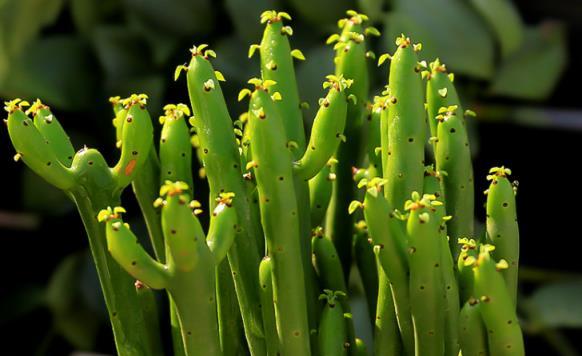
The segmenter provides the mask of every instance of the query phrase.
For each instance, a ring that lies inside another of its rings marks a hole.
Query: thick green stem
[[[174,275],[170,291],[175,298],[186,355],[190,356],[203,354],[209,356],[222,355],[220,345],[218,322],[217,318],[216,287],[214,275],[215,266],[208,250],[209,255],[202,259],[200,265],[195,269],[189,272],[178,272]]]
[[[156,329],[157,325],[148,325],[136,292],[133,279],[111,256],[107,251],[105,232],[105,227],[97,222],[96,216],[99,210],[105,207],[119,205],[119,197],[115,197],[102,192],[90,194],[82,188],[72,193],[73,198],[76,203],[88,236],[91,250],[105,299],[112,327],[118,354],[121,356],[162,355],[160,340],[144,343],[144,335],[159,335],[159,332],[152,332],[151,327]]]
[[[364,228],[359,228],[366,223],[362,221],[355,225],[357,229],[354,240],[354,256],[363,285],[367,303],[370,320],[373,326],[376,313],[376,304],[378,297],[379,283],[378,276],[378,272],[376,264],[376,258],[373,251],[373,247],[369,240],[369,236]]]
[[[159,209],[154,208],[153,203],[159,195],[159,161],[154,149],[151,149],[148,158],[141,169],[136,175],[132,183],[132,189],[140,207],[141,212],[146,224],[150,241],[154,251],[157,260],[164,263],[165,259],[165,254],[164,241],[161,226],[160,213]]]
[[[379,288],[376,311],[375,322],[374,344],[375,348],[375,355],[381,355],[394,356],[403,354],[403,348],[401,339],[395,307],[389,280],[380,262],[377,261],[378,280]]]
[[[226,259],[218,264],[216,273],[217,293],[216,292],[218,308],[217,306],[221,349],[223,356],[236,356],[244,353],[244,345],[240,342],[244,340],[242,322],[235,292],[231,269]]]
[[[168,297],[170,316],[171,338],[172,336],[173,354],[175,356],[184,356],[186,355],[182,338],[180,323],[175,303],[171,296],[169,292],[167,293]]]

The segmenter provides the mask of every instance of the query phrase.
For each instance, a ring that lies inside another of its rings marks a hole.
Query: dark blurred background
[[[582,264],[579,257],[579,228],[577,153],[582,137],[582,109],[579,85],[582,78],[576,65],[582,62],[582,2],[573,0],[520,0],[506,3],[518,13],[517,28],[523,35],[510,52],[502,50],[504,42],[515,33],[497,32],[485,15],[492,1],[475,0],[139,0],[0,0],[0,97],[4,100],[20,97],[30,101],[38,97],[51,106],[78,149],[85,145],[99,148],[110,161],[116,156],[111,108],[107,98],[142,91],[150,96],[149,110],[156,119],[165,102],[188,102],[184,81],[173,82],[174,67],[187,61],[192,44],[208,43],[219,54],[214,64],[228,79],[223,85],[234,118],[245,110],[236,100],[236,94],[250,76],[258,75],[258,61],[246,59],[249,44],[260,42],[262,28],[258,20],[263,9],[287,10],[293,17],[293,47],[301,49],[308,59],[296,65],[302,98],[316,107],[324,76],[333,71],[333,49],[323,44],[327,36],[337,31],[335,22],[351,8],[367,13],[384,35],[372,41],[376,54],[394,50],[394,37],[403,32],[424,44],[420,57],[430,62],[438,55],[456,75],[456,83],[466,106],[479,114],[471,125],[478,193],[486,189],[485,175],[491,166],[508,165],[519,181],[518,212],[521,224],[521,291],[519,311],[526,332],[528,355],[578,355],[582,348]],[[0,201],[0,355],[64,355],[79,351],[113,352],[113,345],[84,231],[73,205],[60,193],[11,158],[15,155],[5,130],[0,130],[0,164],[3,189]],[[386,83],[386,68],[373,67],[374,94]],[[484,221],[483,197],[478,194],[477,220]],[[130,194],[123,201],[134,212],[138,212]]]

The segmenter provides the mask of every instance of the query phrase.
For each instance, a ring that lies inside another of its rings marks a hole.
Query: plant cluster
[[[389,79],[384,91],[370,100],[370,62],[376,55],[367,49],[366,37],[380,35],[377,29],[365,26],[367,16],[351,11],[338,24],[340,31],[327,39],[335,52],[335,73],[327,76],[311,130],[306,135],[298,86],[295,78],[294,59],[305,60],[302,52],[289,46],[293,30],[286,22],[292,18],[285,12],[265,11],[260,18],[265,27],[261,43],[250,46],[249,57],[259,52],[261,77],[248,80],[250,87],[240,91],[239,100],[249,99],[248,111],[233,122],[219,83],[226,78],[210,64],[216,53],[203,44],[192,48],[190,62],[176,68],[175,79],[186,74],[190,104],[165,105],[159,145],[155,146],[152,121],[146,109],[148,97],[144,94],[112,99],[119,160],[112,168],[98,151],[86,147],[76,152],[63,128],[48,107],[38,100],[31,106],[20,98],[6,103],[8,130],[18,158],[50,183],[63,190],[76,204],[84,222],[106,301],[119,355],[158,355],[163,353],[154,290],[166,289],[169,303],[174,355],[235,355],[247,352],[253,355],[364,355],[368,352],[352,322],[347,281],[354,261],[361,275],[375,332],[374,351],[375,355],[524,355],[524,345],[516,310],[519,237],[515,206],[516,186],[509,181],[510,169],[493,167],[488,176],[486,233],[481,237],[474,233],[474,180],[465,118],[475,113],[463,110],[454,86],[454,77],[438,59],[429,64],[417,58],[422,46],[403,35],[396,39],[397,51],[377,57],[379,65],[390,59]],[[122,216],[120,193],[130,184],[138,201],[155,257],[146,252]],[[208,181],[210,222],[206,232],[197,216],[207,210],[194,198],[193,150],[204,168],[199,174]]]

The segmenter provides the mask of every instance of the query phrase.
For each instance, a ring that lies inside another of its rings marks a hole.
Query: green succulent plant
[[[174,80],[185,74],[191,104],[167,104],[163,110],[159,150],[154,146],[152,121],[146,109],[147,95],[112,98],[119,161],[110,168],[99,151],[85,147],[76,153],[65,132],[48,107],[37,100],[32,106],[18,99],[6,103],[8,130],[18,159],[74,200],[85,225],[120,355],[162,355],[159,327],[152,317],[155,299],[143,297],[163,288],[168,293],[174,355],[367,355],[367,350],[352,319],[348,278],[354,260],[361,274],[375,329],[374,352],[378,355],[524,355],[524,343],[516,313],[519,236],[515,205],[516,185],[508,181],[511,171],[502,166],[488,172],[486,237],[474,236],[474,182],[466,120],[475,113],[463,110],[455,90],[454,77],[438,59],[428,65],[419,59],[422,47],[403,34],[396,39],[396,52],[379,56],[378,65],[391,60],[387,86],[375,98],[370,96],[370,62],[376,55],[367,49],[366,37],[381,35],[375,27],[364,27],[368,17],[351,10],[338,23],[341,33],[330,36],[327,42],[333,44],[335,73],[327,76],[312,127],[306,131],[293,59],[306,60],[302,52],[291,48],[290,14],[266,10],[259,19],[265,27],[261,43],[250,47],[249,57],[259,51],[261,75],[240,91],[239,101],[249,97],[248,111],[234,122],[220,85],[226,79],[211,63],[217,54],[206,45],[192,46],[190,62],[175,68]],[[146,252],[122,216],[121,192],[130,184],[139,203],[155,257]],[[205,212],[194,196],[193,156],[199,160],[209,187],[208,204],[210,223],[206,233],[197,216]]]

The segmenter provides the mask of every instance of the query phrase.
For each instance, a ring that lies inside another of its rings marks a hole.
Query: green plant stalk
[[[164,262],[165,256],[165,249],[160,220],[159,211],[153,207],[152,202],[158,197],[158,193],[160,181],[160,164],[158,156],[155,149],[151,149],[148,156],[139,172],[136,173],[134,179],[131,183],[133,191],[145,221],[150,241],[156,257],[159,261]],[[121,148],[122,140],[123,127],[127,114],[127,110],[122,106],[120,97],[113,97],[108,100],[112,103],[113,112],[115,116],[113,123],[116,130],[116,140],[118,148]]]
[[[179,317],[178,318],[177,310],[175,302],[168,291],[167,295],[168,295],[170,318],[170,324],[173,350],[173,355],[178,356],[185,356],[186,354],[184,347],[184,344],[182,340],[182,335]]]
[[[323,88],[329,88],[327,95],[320,102],[320,106],[314,120],[307,149],[301,158],[294,162],[293,167],[297,196],[303,196],[304,188],[309,188],[308,181],[329,165],[330,158],[335,152],[343,137],[348,104],[345,92],[353,81],[343,79],[343,77],[327,76],[328,81],[323,84]],[[308,300],[308,312],[311,331],[317,330],[318,307],[315,303],[317,299],[316,291],[317,283],[311,264],[312,248],[303,246],[303,250],[308,252],[303,254],[304,260],[304,267],[306,272]],[[310,210],[304,209],[302,202],[304,198],[299,197],[300,217],[304,221],[304,215],[310,214]],[[314,335],[312,339],[313,348],[317,346]],[[304,224],[302,224],[302,237],[304,233]],[[310,234],[311,223],[308,224]],[[327,175],[333,180],[333,176]]]
[[[474,276],[472,266],[465,264],[465,261],[474,259],[478,257],[478,249],[477,251],[478,243],[474,240],[465,238],[458,241],[461,246],[459,257],[457,261],[458,273],[457,277],[459,290],[460,301],[463,305],[472,298],[475,299],[476,297],[474,289]]]
[[[444,355],[451,356],[458,356],[459,352],[459,316],[460,312],[459,297],[459,293],[455,271],[456,264],[454,262],[448,242],[447,229],[444,218],[446,209],[444,205],[435,207],[435,217],[438,221],[442,221],[439,229],[440,259],[441,257],[440,267],[442,274],[442,281],[444,285],[445,299],[444,317],[445,321],[444,331],[445,337],[445,350]],[[431,165],[426,169],[423,187],[425,194],[432,194],[438,199],[442,199],[442,176],[438,171],[434,171]]]
[[[334,159],[330,159],[327,165],[322,168],[316,176],[309,180],[310,204],[310,209],[311,215],[310,220],[313,228],[323,225],[328,207],[331,199],[332,191],[332,183],[335,178],[335,173],[332,173],[332,167]]]
[[[182,191],[190,189],[184,182],[167,182],[159,192],[163,195],[167,195],[164,200],[160,200],[162,207],[162,225],[166,246],[166,264],[162,264],[155,260],[136,242],[137,238],[121,219],[119,214],[125,210],[119,208],[102,210],[99,214],[99,221],[106,221],[106,234],[108,248],[115,260],[130,274],[152,288],[159,289],[166,288],[174,301],[181,329],[185,355],[194,355],[203,350],[208,355],[223,355],[220,344],[216,297],[216,268],[224,258],[233,241],[237,227],[236,213],[232,207],[232,198],[227,194],[221,195],[217,208],[213,211],[207,240],[198,219],[192,214],[190,206],[196,206],[188,203],[190,196]]]
[[[355,259],[364,287],[367,300],[369,315],[373,326],[377,314],[376,310],[380,288],[389,288],[382,294],[391,293],[389,284],[379,283],[378,268],[372,245],[369,238],[365,221],[361,221],[355,224],[356,230],[354,240],[354,253]],[[381,148],[381,144],[380,123],[382,110],[371,104],[368,104],[367,131],[367,153],[369,165],[366,173],[368,178],[381,177],[382,173]],[[375,102],[379,100],[379,97],[374,97]]]
[[[401,337],[399,331],[397,316],[395,311],[390,282],[379,260],[377,261],[378,277],[378,290],[379,288],[374,326],[374,339],[375,355],[395,356],[403,354]]]
[[[121,158],[113,169],[109,168],[99,151],[85,148],[77,153],[68,167],[72,147],[65,132],[52,114],[47,114],[48,108],[38,100],[29,110],[37,117],[36,126],[21,109],[29,104],[18,99],[5,103],[8,114],[7,125],[12,143],[17,152],[16,158],[21,157],[30,168],[50,183],[63,190],[76,204],[86,229],[111,322],[118,353],[122,355],[152,355],[159,354],[161,346],[159,339],[146,344],[141,343],[143,335],[157,335],[158,325],[148,325],[149,320],[143,314],[143,309],[151,310],[155,307],[145,307],[146,301],[142,300],[141,305],[131,278],[123,273],[105,250],[104,231],[96,222],[97,211],[103,207],[119,201],[120,194],[143,165],[152,144],[152,134],[151,119],[144,109],[145,103],[144,96],[131,95],[126,104],[131,115],[130,125],[121,131],[121,136],[126,143],[122,148]]]
[[[163,353],[157,325],[147,325],[142,304],[138,303],[138,298],[134,285],[134,279],[125,272],[113,259],[106,249],[106,243],[104,227],[99,224],[96,219],[97,213],[102,207],[119,205],[119,198],[100,196],[95,193],[91,194],[83,190],[71,194],[76,204],[87,234],[91,251],[97,270],[115,340],[117,352],[121,356],[158,355]],[[144,344],[143,339],[145,335],[155,335],[159,339]]]
[[[215,267],[211,264],[206,263],[205,259],[210,259],[211,255],[201,260],[204,270],[198,270],[194,273],[185,274],[180,279],[177,274],[174,280],[174,288],[186,289],[181,292],[172,292],[176,301],[177,311],[180,322],[186,355],[198,355],[202,349],[205,355],[223,355],[220,345],[219,331],[216,313],[216,303],[214,269]],[[211,278],[201,278],[197,275],[204,273],[211,273]],[[201,312],[201,309],[208,309],[208,312]],[[206,306],[206,308],[201,308],[198,306]]]
[[[192,155],[192,147],[189,129],[186,123],[186,119],[190,114],[189,108],[183,104],[169,104],[164,107],[164,115],[160,117],[160,122],[163,126],[160,137],[160,170],[161,175],[160,184],[168,180],[172,180],[185,182],[190,188],[188,193],[193,194]],[[221,348],[223,355],[235,355],[241,352],[240,338],[233,336],[241,334],[242,322],[232,279],[232,274],[227,261],[222,261],[217,265],[216,276],[216,297]]]
[[[370,320],[373,326],[376,315],[376,306],[378,298],[378,294],[379,286],[377,266],[372,244],[370,243],[365,222],[363,220],[356,223],[354,242],[354,254],[355,260],[362,282],[367,303]]]
[[[275,356],[279,355],[279,342],[277,333],[277,329],[275,312],[273,295],[272,262],[270,257],[266,256],[261,262],[259,269],[259,278],[261,286],[261,300],[263,320],[265,333],[265,337],[267,348],[267,354],[270,356]]]
[[[156,300],[155,292],[137,280],[134,284],[144,316],[148,325],[160,325],[159,316]],[[150,333],[146,337],[146,342],[150,344],[149,347],[153,350],[162,351],[159,334],[160,332],[159,328],[149,328],[146,330]]]
[[[154,255],[158,261],[165,263],[165,248],[160,216],[160,211],[153,206],[152,202],[158,197],[159,187],[164,180],[160,179],[160,160],[155,149],[151,149],[146,161],[131,183],[133,191],[139,206],[147,228],[150,241],[153,249]],[[175,303],[171,296],[167,292],[170,316],[170,324],[174,356],[185,355],[185,351],[176,308]],[[127,110],[121,105],[118,97],[110,98],[115,116],[113,122],[116,129],[116,140],[120,146],[122,142],[123,125],[127,115]]]
[[[249,110],[249,125],[251,145],[253,171],[256,178],[259,195],[261,219],[269,253],[273,264],[274,293],[276,302],[277,327],[282,355],[310,355],[310,335],[308,326],[305,281],[305,274],[303,270],[300,236],[300,226],[292,167],[292,155],[288,148],[282,120],[263,83],[257,83],[251,95]]]
[[[164,107],[165,113],[160,119],[160,123],[163,125],[160,137],[159,153],[161,165],[160,170],[160,179],[162,183],[167,180],[174,181],[184,181],[190,188],[190,193],[193,194],[192,155],[192,147],[191,143],[190,132],[186,122],[186,117],[189,116],[190,112],[187,106],[183,104],[174,105],[170,104]]]
[[[72,163],[75,151],[68,136],[48,106],[43,105],[38,99],[36,103],[39,107],[40,106],[35,115],[33,121],[35,126],[44,138],[46,138],[50,143],[51,148],[55,153],[59,161],[66,167],[70,167]]]
[[[294,55],[302,59],[302,53],[296,50],[292,51],[288,39],[293,33],[291,26],[284,26],[283,19],[291,20],[289,15],[283,12],[265,11],[261,16],[261,22],[266,24],[260,45],[253,45],[249,51],[253,51],[258,48],[260,52],[261,72],[262,79],[276,81],[271,87],[272,92],[279,92],[282,99],[276,102],[276,106],[282,118],[287,139],[294,142],[297,146],[294,155],[296,160],[305,151],[306,141],[303,117],[300,106],[300,100],[293,62]]]
[[[255,238],[262,235],[258,221],[253,220],[240,165],[240,155],[233,131],[232,124],[217,77],[208,59],[209,50],[201,53],[204,47],[193,48],[191,62],[187,68],[188,90],[194,117],[191,122],[196,130],[199,139],[202,156],[211,194],[215,196],[222,191],[232,191],[238,198],[234,203],[241,228],[228,254],[229,263],[231,267],[247,340],[252,355],[265,355],[265,351],[258,285],[258,268],[260,260]]]
[[[294,173],[300,180],[307,181],[316,176],[328,163],[330,158],[336,151],[341,142],[344,138],[343,134],[345,125],[348,103],[346,92],[352,84],[352,80],[346,80],[341,77],[331,76],[327,76],[328,81],[324,82],[324,88],[329,89],[326,97],[320,100],[320,105],[312,126],[311,135],[308,146],[302,157],[293,164]]]
[[[480,305],[481,313],[488,332],[488,344],[491,355],[501,356],[508,355],[516,356],[521,355],[525,355],[523,337],[517,316],[515,310],[515,306],[502,275],[497,270],[497,265],[490,256],[488,246],[482,246],[479,256],[473,268],[475,279],[475,293],[481,301]]]
[[[158,196],[158,190],[160,179],[160,164],[156,153],[153,148],[149,154],[149,156],[141,170],[137,173],[135,178],[132,182],[132,189],[136,198],[146,225],[150,242],[153,248],[154,254],[159,261],[164,262],[165,256],[165,247],[161,228],[159,211],[153,207],[152,203]]]
[[[492,181],[487,191],[487,202],[486,206],[487,216],[486,222],[487,230],[487,242],[493,244],[496,248],[492,253],[493,258],[497,260],[505,259],[508,264],[508,268],[501,271],[505,281],[512,301],[515,307],[517,300],[518,274],[519,252],[519,229],[517,219],[515,194],[514,187],[507,177],[511,172],[503,167],[500,168],[494,168],[488,178]]]
[[[425,160],[424,154],[426,138],[426,125],[424,104],[424,92],[420,76],[417,72],[418,61],[415,48],[410,39],[403,36],[397,40],[398,47],[391,60],[389,80],[390,95],[390,107],[382,112],[381,122],[382,146],[383,178],[388,179],[384,191],[385,195],[395,209],[402,209],[405,202],[413,191],[422,192]]]
[[[447,230],[451,238],[449,245],[456,261],[459,251],[457,242],[458,238],[474,236],[474,180],[469,141],[465,119],[465,115],[452,80],[452,76],[448,74],[445,66],[437,60],[430,64],[430,72],[425,72],[428,78],[427,87],[427,104],[431,134],[436,140],[432,139],[435,151],[436,170],[447,173],[442,175],[444,199],[446,203],[447,214],[453,217],[447,223]]]
[[[407,210],[410,211],[407,224],[409,262],[410,268],[410,301],[415,333],[415,351],[417,356],[423,355],[443,355],[445,350],[445,319],[444,315],[445,305],[443,282],[441,268],[440,236],[439,231],[442,220],[438,219],[433,203],[427,194],[421,199],[418,193],[414,191],[412,200],[407,201]]]
[[[323,298],[327,300],[320,319],[318,335],[318,348],[321,356],[339,356],[346,355],[346,349],[345,345],[347,341],[347,333],[344,312],[342,307],[342,303],[337,302],[338,297],[341,298],[341,296],[334,295],[330,290],[326,290],[327,294],[322,296]]]
[[[464,305],[460,312],[459,321],[459,337],[462,353],[463,356],[489,356],[487,334],[487,330],[483,322],[480,311],[479,301],[474,298],[470,298]]]
[[[362,339],[356,338],[355,351],[355,355],[358,356],[368,356],[368,350],[366,345]]]
[[[352,81],[346,81],[341,78],[336,78],[332,76],[327,76],[329,81],[324,83],[324,88],[330,88],[325,98],[322,100],[313,123],[310,140],[303,156],[293,163],[294,180],[298,199],[299,216],[301,223],[301,240],[304,244],[304,238],[305,234],[311,235],[309,183],[307,182],[325,167],[336,150],[343,137],[344,128],[346,119],[347,101],[345,93],[346,87],[350,85]],[[307,283],[308,315],[311,331],[317,330],[318,309],[316,304],[317,298],[317,282],[311,264],[312,251],[311,246],[303,246],[303,260]],[[316,347],[315,337],[312,337],[312,345]]]
[[[241,318],[231,270],[227,260],[223,260],[217,267],[216,276],[216,281],[218,312],[218,317],[220,340],[222,355],[227,356],[237,356],[245,353],[245,345],[242,343],[244,332]]]
[[[26,165],[43,178],[49,183],[60,189],[67,191],[71,189],[77,184],[75,174],[68,168],[63,165],[59,159],[56,152],[52,147],[52,141],[48,141],[34,125],[32,121],[28,117],[20,108],[16,108],[8,114],[7,124],[8,130],[12,143],[16,150],[15,160],[22,159]]]
[[[318,231],[312,239],[313,259],[315,267],[318,273],[319,279],[324,290],[330,290],[343,292],[346,295],[340,299],[339,303],[344,313],[351,313],[351,309],[347,295],[348,292],[340,260],[336,250],[332,241],[324,236],[323,237],[322,231]],[[355,355],[355,330],[352,317],[344,319],[347,344],[346,348],[349,355]],[[324,350],[319,351],[324,352]]]
[[[295,160],[299,159],[305,150],[306,146],[305,132],[298,90],[293,62],[293,57],[304,58],[300,51],[296,50],[292,51],[290,46],[289,39],[293,32],[290,26],[284,26],[283,19],[290,20],[290,16],[284,12],[266,11],[261,14],[261,22],[266,24],[259,48],[261,65],[261,76],[263,80],[271,80],[275,82],[271,88],[272,93],[279,92],[282,98],[275,103],[283,122],[284,129],[290,148],[296,146],[292,153]],[[308,309],[308,317],[310,330],[316,330],[317,319],[316,291],[312,288],[315,283],[311,263],[310,234],[311,230],[310,213],[310,196],[308,182],[297,174],[294,179],[300,226],[300,237],[302,252],[303,270],[307,281],[306,288],[306,297]],[[256,47],[251,46],[251,50]]]
[[[348,96],[353,95],[356,99],[348,104],[345,132],[346,142],[338,147],[336,157],[338,161],[335,172],[336,176],[333,186],[332,197],[328,210],[326,224],[326,234],[330,236],[335,245],[341,260],[345,278],[348,278],[352,263],[352,257],[353,219],[348,213],[349,202],[355,197],[355,190],[352,177],[352,167],[358,167],[362,155],[361,146],[363,119],[366,112],[366,103],[369,91],[369,77],[366,58],[366,45],[364,41],[364,30],[362,24],[368,18],[354,12],[348,12],[349,18],[341,20],[338,24],[341,30],[341,34],[332,35],[327,43],[337,42],[334,46],[336,53],[334,60],[336,75],[341,75],[345,78],[354,80],[353,84],[346,92]]]
[[[376,96],[374,99],[374,104],[370,106],[370,111],[367,122],[367,152],[369,164],[368,169],[369,178],[377,177],[381,177],[383,174],[381,148],[382,144],[381,121],[382,108],[381,107],[383,98]]]
[[[407,237],[404,225],[396,216],[392,207],[388,201],[383,195],[380,184],[376,185],[373,178],[366,192],[363,205],[364,209],[364,215],[368,228],[369,235],[373,242],[375,252],[391,283],[391,291],[393,298],[404,351],[406,355],[414,355],[415,344],[414,331],[411,314],[409,282],[408,278],[409,270],[408,260],[406,254]],[[384,320],[390,316],[383,316]]]

